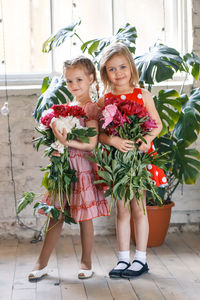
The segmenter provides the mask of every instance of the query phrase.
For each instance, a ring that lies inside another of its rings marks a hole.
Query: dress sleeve
[[[84,109],[87,117],[88,118],[87,121],[94,120],[99,121],[101,114],[101,108],[96,104],[98,103],[94,103],[88,102],[90,103],[87,103]]]

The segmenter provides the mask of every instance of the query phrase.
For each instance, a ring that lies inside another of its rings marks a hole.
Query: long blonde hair
[[[122,55],[126,58],[129,64],[131,72],[131,77],[129,82],[130,86],[131,87],[132,87],[136,86],[139,82],[139,77],[137,69],[131,53],[127,47],[123,44],[119,42],[110,45],[105,48],[102,54],[102,56],[100,62],[100,73],[101,79],[104,85],[104,91],[106,91],[110,90],[112,85],[107,75],[106,68],[106,64],[113,56]]]

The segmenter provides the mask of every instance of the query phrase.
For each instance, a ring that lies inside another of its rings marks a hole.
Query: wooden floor
[[[108,272],[117,263],[117,255],[116,238],[112,236],[108,237],[96,236],[93,254],[93,266],[95,273],[93,278],[85,280],[77,280],[77,271],[79,267],[80,253],[80,242],[79,237],[72,236],[60,238],[59,242],[53,254],[49,263],[49,275],[42,280],[36,283],[30,283],[27,279],[27,274],[31,269],[39,253],[42,243],[32,244],[28,241],[6,240],[0,240],[0,300],[61,300],[59,299],[79,300],[85,299],[96,300],[110,299],[121,300],[138,299],[145,300],[149,299],[154,300],[168,299],[169,300],[200,300],[200,234],[190,233],[184,233],[180,234],[169,234],[164,245],[160,247],[148,249],[148,263],[150,268],[150,272],[137,279],[131,280],[121,279],[117,280],[113,280],[108,277]],[[134,249],[132,244],[132,258]]]

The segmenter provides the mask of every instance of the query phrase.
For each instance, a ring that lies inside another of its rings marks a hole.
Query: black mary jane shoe
[[[143,264],[142,262],[138,260],[134,260],[133,263],[136,262],[142,265],[142,268],[139,270],[138,271],[130,270],[128,268],[122,272],[121,277],[123,278],[127,278],[129,279],[134,278],[148,272],[149,270],[147,263]]]
[[[125,264],[127,266],[123,269],[115,269],[113,268],[109,273],[109,277],[112,278],[121,278],[122,272],[124,272],[129,266],[130,268],[130,263],[128,263],[124,261],[119,261],[117,264],[117,265],[121,263]]]

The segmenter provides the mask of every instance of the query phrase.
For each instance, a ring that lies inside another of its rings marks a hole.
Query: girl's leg
[[[81,242],[82,250],[81,265],[81,269],[85,270],[89,270],[92,268],[92,264],[91,259],[93,243],[94,236],[93,221],[91,220],[87,220],[89,221],[83,221],[79,223],[80,225],[80,230]]]
[[[129,251],[130,245],[130,212],[128,206],[124,206],[124,202],[122,199],[121,201],[117,201],[117,211],[116,226],[116,230],[118,246],[119,251],[118,254],[119,261],[116,267],[109,272],[109,276],[112,278],[117,278],[121,277],[121,274],[123,270],[130,266],[130,249]]]
[[[44,240],[42,249],[37,261],[33,269],[34,270],[40,270],[47,266],[50,256],[52,252],[55,247],[61,232],[63,224],[64,221],[62,220],[56,221],[58,220],[50,219],[49,225],[48,227],[48,231],[46,235]]]
[[[146,252],[148,238],[149,232],[149,226],[147,214],[146,209],[146,192],[144,192],[143,197],[143,201],[145,209],[145,214],[141,204],[139,207],[136,200],[137,199],[133,199],[131,203],[132,216],[134,220],[134,227],[136,243],[136,250]]]
[[[143,197],[144,209],[143,209],[141,204],[139,207],[135,198],[131,203],[132,214],[134,221],[134,226],[136,245],[136,252],[134,258],[134,260],[140,261],[140,263],[135,261],[129,268],[128,270],[131,270],[136,273],[131,275],[135,276],[140,275],[148,270],[148,266],[146,264],[146,251],[148,238],[149,230],[149,226],[147,214],[146,209],[146,194],[144,191]],[[141,271],[141,274],[137,273]],[[144,214],[144,210],[145,208],[145,212]]]
[[[116,230],[118,245],[119,251],[129,251],[130,245],[130,211],[128,205],[124,206],[124,202],[122,199],[121,201],[117,201],[117,211],[116,226]]]

